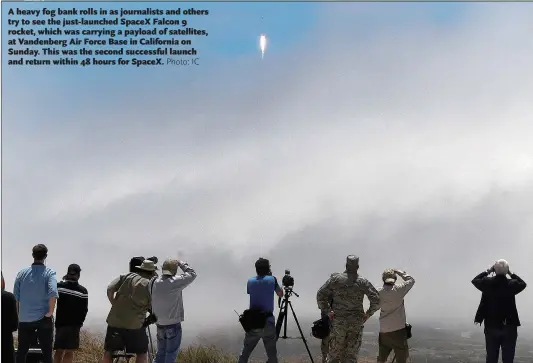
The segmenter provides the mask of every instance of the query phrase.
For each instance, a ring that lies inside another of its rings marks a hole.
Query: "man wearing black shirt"
[[[517,328],[521,326],[516,306],[515,297],[526,288],[526,283],[518,276],[510,272],[507,261],[503,260],[498,260],[492,267],[476,276],[472,281],[473,285],[482,292],[482,297],[475,318],[475,323],[480,325],[484,322],[484,328],[486,344],[486,363],[497,363],[499,358],[500,348],[502,352],[502,359],[503,363],[512,363],[514,359],[517,339]],[[495,276],[488,277],[491,273],[495,273]]]
[[[14,349],[13,332],[17,331],[18,325],[18,316],[15,296],[12,293],[5,291],[5,282],[2,273],[1,279],[2,301],[1,315],[2,321],[1,327],[2,343],[1,363],[15,363],[15,358]]]
[[[55,328],[56,326],[56,332],[54,346],[55,353],[54,358],[54,363],[72,363],[75,350],[79,349],[80,341],[80,330],[85,320],[88,310],[88,294],[87,289],[78,283],[80,276],[81,269],[79,265],[75,264],[69,265],[67,274],[64,276],[62,281],[57,284],[59,297],[57,305]]]

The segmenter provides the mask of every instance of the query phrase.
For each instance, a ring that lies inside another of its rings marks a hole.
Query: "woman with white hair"
[[[496,261],[493,266],[481,273],[472,280],[473,285],[482,292],[482,297],[475,318],[475,323],[480,325],[484,322],[484,329],[486,344],[486,363],[498,363],[499,356],[501,348],[503,363],[512,363],[514,359],[517,337],[517,327],[521,325],[516,307],[515,296],[521,292],[526,288],[526,283],[518,276],[510,272],[508,262],[502,259]],[[488,276],[492,274],[493,272],[495,276]]]

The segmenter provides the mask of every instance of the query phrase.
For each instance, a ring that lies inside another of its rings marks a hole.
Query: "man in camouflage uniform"
[[[372,284],[366,279],[358,275],[359,263],[359,258],[350,254],[347,259],[345,272],[333,274],[317,292],[317,302],[323,316],[328,315],[333,320],[330,335],[329,351],[327,363],[357,363],[359,350],[362,342],[363,324],[379,309],[380,303],[379,294]],[[363,299],[366,294],[371,304],[365,313],[363,306]],[[329,303],[332,298],[335,306],[331,307]]]

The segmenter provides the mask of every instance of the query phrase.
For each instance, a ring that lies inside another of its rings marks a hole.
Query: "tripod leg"
[[[288,302],[286,302],[285,305],[285,312],[284,329],[284,333],[283,338],[286,339],[287,337],[287,321],[288,323],[287,308]]]
[[[276,339],[279,339],[279,337],[284,321],[286,321],[286,306],[283,302],[282,305],[281,304],[280,309],[276,323]],[[285,330],[285,336],[282,338],[286,338],[286,332]]]
[[[154,358],[154,355],[153,342],[150,328],[149,326],[145,329],[147,330],[147,334],[149,341],[148,352],[149,362],[152,362]]]
[[[311,361],[311,363],[314,363],[314,361],[308,345],[300,325],[294,310],[290,301],[288,301],[288,305],[289,305],[293,316],[296,323],[302,339],[306,348],[308,354]]]

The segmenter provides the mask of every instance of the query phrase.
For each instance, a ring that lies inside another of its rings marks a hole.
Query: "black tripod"
[[[292,287],[284,287],[284,296],[282,301],[280,298],[279,309],[280,309],[278,317],[276,324],[276,335],[279,340],[282,324],[284,328],[282,339],[287,339],[287,307],[290,307],[293,316],[298,328],[301,338],[303,341],[310,359],[312,363],[314,363],[314,361],[306,340],[292,305],[290,298],[293,294],[297,297],[300,297],[297,293],[292,290]]]

